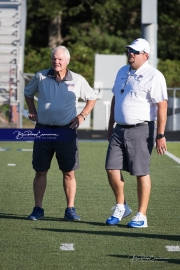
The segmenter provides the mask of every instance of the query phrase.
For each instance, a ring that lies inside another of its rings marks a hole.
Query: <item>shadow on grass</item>
[[[21,215],[22,216],[18,215],[19,216],[12,214],[0,213],[0,219],[13,219],[22,220],[26,220],[27,218],[27,216]]]
[[[0,213],[0,219],[8,219],[27,220],[27,216],[29,215],[20,215],[22,216],[13,214]],[[63,219],[65,218],[60,218],[50,217],[46,216],[44,219],[40,220],[41,222],[52,221],[64,222],[68,222],[70,221]],[[95,226],[106,226],[106,224],[101,222],[93,222],[79,221],[75,221],[78,223],[87,224]],[[126,225],[122,225],[120,226],[126,227]]]
[[[13,214],[0,213],[0,219],[9,219],[24,220],[28,220],[27,217],[29,215],[20,215],[22,216]],[[41,222],[44,221],[64,221],[64,219],[51,217],[47,217],[43,220],[41,220]]]
[[[173,241],[180,241],[180,236],[176,235],[161,235],[157,234],[139,233],[139,229],[132,229],[128,228],[129,232],[125,232],[119,231],[120,232],[110,231],[90,231],[80,230],[74,229],[76,230],[66,229],[61,229],[41,228],[35,228],[36,230],[49,231],[53,232],[70,233],[83,233],[90,234],[103,235],[131,237],[142,237],[146,238],[163,239]],[[12,214],[0,213],[0,219],[9,219],[22,220],[26,220],[30,222],[25,215],[16,215]],[[102,226],[108,228],[112,227],[105,224],[106,223],[98,222],[97,222],[75,221],[77,222],[75,223],[88,224],[86,225],[98,226],[98,227]],[[47,222],[51,221],[64,222],[70,222],[62,218],[47,217],[43,220],[37,221],[31,221],[34,222]],[[120,228],[124,228],[128,229],[126,225],[119,224],[118,227]],[[142,231],[144,229],[141,229],[141,233]]]
[[[164,258],[160,258],[152,256],[148,257],[150,256],[138,255],[139,256],[134,255],[132,256],[126,255],[120,255],[116,254],[118,255],[112,254],[114,255],[107,255],[107,256],[119,258],[123,258],[130,259],[130,261],[135,263],[136,262],[161,262],[175,264],[180,264],[180,259],[176,259]]]
[[[90,231],[82,230],[74,229],[76,230],[68,229],[59,229],[41,228],[33,228],[36,230],[49,231],[59,233],[70,233],[87,234],[92,235],[90,234],[100,235],[104,235],[124,237],[139,237],[159,239],[163,239],[173,241],[180,241],[180,236],[174,235],[164,235],[152,234],[138,233],[136,229],[128,229],[131,230],[129,233],[120,231],[119,232],[111,231]],[[133,234],[132,230],[135,232]]]
[[[28,220],[27,217],[29,215],[17,215],[9,213],[10,214],[4,213],[0,213],[0,219],[7,219],[24,220]],[[70,221],[63,219],[65,218],[61,218],[49,217],[47,216],[43,219],[38,221],[41,222],[53,221],[62,222],[68,222]],[[78,223],[87,224],[95,226],[106,226],[106,224],[105,223],[97,222],[91,222],[79,221],[75,221]],[[121,226],[126,227],[125,225],[121,225]]]

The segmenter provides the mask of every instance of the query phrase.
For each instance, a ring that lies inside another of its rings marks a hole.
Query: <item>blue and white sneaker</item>
[[[39,220],[44,219],[44,209],[43,209],[39,207],[34,207],[32,212],[28,217],[29,220]]]
[[[76,221],[80,220],[80,217],[77,215],[74,207],[70,207],[66,208],[65,212],[64,219],[71,221]]]
[[[112,216],[107,219],[106,222],[107,225],[116,225],[124,218],[128,216],[132,213],[132,211],[129,207],[127,203],[122,208],[121,210],[117,204],[110,210],[114,210]]]
[[[143,213],[138,212],[132,219],[131,222],[130,221],[127,225],[127,227],[132,228],[143,228],[148,227],[147,222],[147,217],[142,214]]]

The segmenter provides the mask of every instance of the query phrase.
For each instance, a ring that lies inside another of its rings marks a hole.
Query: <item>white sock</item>
[[[125,205],[123,204],[116,204],[116,206],[117,206],[119,210],[124,210],[125,209]]]
[[[135,215],[139,215],[144,217],[147,217],[140,212],[136,212],[138,213]]]

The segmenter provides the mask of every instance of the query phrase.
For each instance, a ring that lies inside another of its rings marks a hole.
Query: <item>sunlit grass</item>
[[[80,142],[80,169],[76,171],[77,191],[75,205],[77,212],[81,217],[81,222],[65,222],[63,219],[66,202],[62,184],[62,176],[54,158],[48,176],[48,184],[44,199],[45,220],[35,222],[26,220],[34,205],[32,186],[34,172],[31,166],[32,151],[19,151],[23,149],[32,149],[32,143],[0,142],[0,149],[5,148],[9,151],[0,151],[0,163],[1,167],[0,174],[1,236],[1,252],[0,269],[4,270],[25,269],[37,270],[41,269],[56,270],[67,270],[72,269],[81,270],[150,269],[173,269],[177,270],[180,263],[179,252],[168,252],[165,246],[180,246],[179,226],[180,222],[180,206],[179,202],[180,190],[179,185],[180,165],[165,155],[160,157],[154,149],[152,156],[151,167],[152,191],[147,215],[149,227],[144,229],[130,229],[125,226],[137,210],[136,180],[127,173],[123,173],[125,180],[125,189],[126,199],[133,211],[132,216],[125,219],[116,227],[105,226],[105,221],[111,214],[110,208],[115,204],[114,196],[108,183],[104,165],[107,146],[107,142]],[[73,244],[75,250],[69,251],[64,251],[59,248],[64,243]],[[156,260],[135,260],[139,258],[157,258]],[[158,260],[158,258],[168,258],[165,262]],[[7,166],[13,163],[17,166]]]

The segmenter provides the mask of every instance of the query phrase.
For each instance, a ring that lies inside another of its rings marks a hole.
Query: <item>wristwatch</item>
[[[164,137],[166,136],[163,134],[157,134],[156,138],[159,139],[163,138]]]

